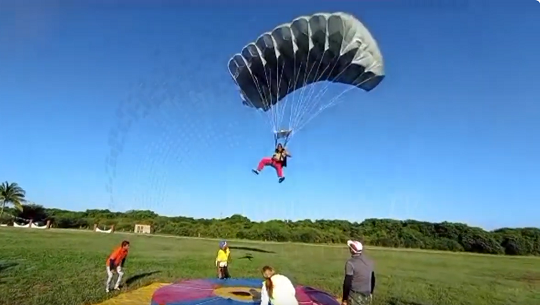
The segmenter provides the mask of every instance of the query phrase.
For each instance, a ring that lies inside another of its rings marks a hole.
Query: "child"
[[[118,278],[114,287],[114,290],[120,290],[119,286],[121,281],[124,274],[122,270],[124,264],[127,257],[130,244],[129,241],[124,240],[119,247],[114,250],[108,258],[106,262],[106,267],[108,278],[107,276],[106,288],[106,292],[108,293],[115,270],[118,274]]]
[[[231,259],[230,254],[230,250],[228,246],[226,241],[221,241],[219,244],[219,248],[216,259],[216,266],[218,270],[218,277],[221,279],[225,279],[230,278],[230,275],[228,269],[228,263],[229,263]]]

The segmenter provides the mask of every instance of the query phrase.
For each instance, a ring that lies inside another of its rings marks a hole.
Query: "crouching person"
[[[293,284],[287,277],[283,275],[277,274],[273,268],[269,266],[265,266],[262,270],[262,273],[265,280],[264,281],[261,290],[261,305],[300,305],[296,297],[296,290]]]
[[[110,285],[114,277],[114,273],[118,273],[118,277],[113,289],[115,290],[119,290],[121,281],[124,274],[123,269],[124,264],[127,257],[130,244],[129,241],[122,241],[121,245],[113,251],[106,261],[107,280],[106,285],[106,292],[110,292]]]

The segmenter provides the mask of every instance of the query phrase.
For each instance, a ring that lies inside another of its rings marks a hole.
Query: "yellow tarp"
[[[159,288],[170,284],[162,283],[153,283],[153,284],[131,291],[124,293],[103,302],[95,305],[148,305],[150,304],[153,293]]]

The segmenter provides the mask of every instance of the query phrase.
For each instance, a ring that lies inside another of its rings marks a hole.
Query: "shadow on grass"
[[[274,254],[277,252],[265,250],[263,249],[247,247],[240,247],[230,246],[229,248],[232,250],[240,250],[251,251],[255,252],[264,253]]]
[[[155,274],[162,272],[160,271],[153,271],[149,272],[137,274],[133,276],[126,279],[126,286],[129,286],[137,281],[152,275]]]
[[[401,300],[397,298],[390,298],[386,304],[391,305],[430,305],[428,304],[427,304],[415,302]]]
[[[3,272],[18,265],[18,263],[12,262],[0,261],[0,272]]]
[[[246,259],[250,261],[252,261],[253,257],[253,255],[252,255],[248,253],[243,256],[236,259],[240,259],[238,260],[242,259]]]

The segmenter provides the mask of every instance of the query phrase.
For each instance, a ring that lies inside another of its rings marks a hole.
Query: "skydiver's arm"
[[[288,150],[284,150],[285,155],[288,157],[292,157]]]

